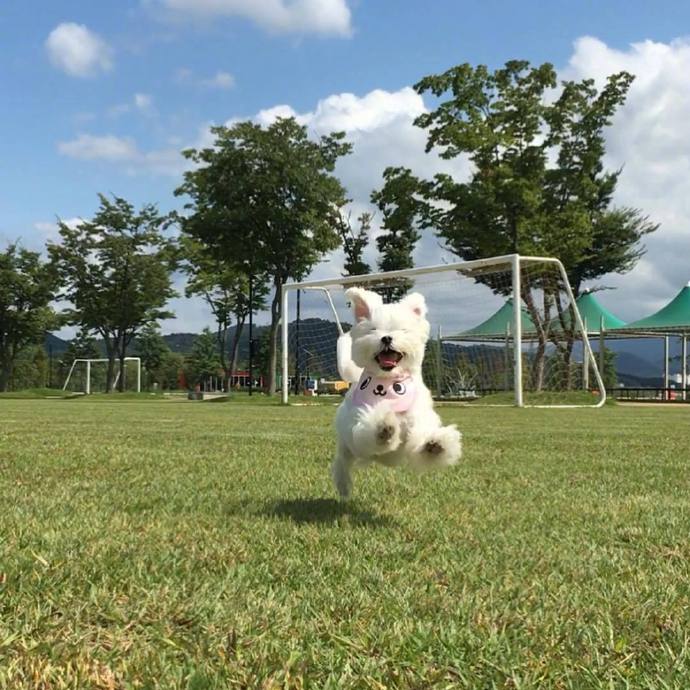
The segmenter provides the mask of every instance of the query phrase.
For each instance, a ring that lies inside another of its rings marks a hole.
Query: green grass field
[[[344,508],[335,501],[328,474],[334,406],[283,407],[243,402],[216,404],[132,400],[116,403],[79,400],[0,400],[0,689],[106,688],[375,688],[690,688],[690,408],[610,407],[598,411],[448,407],[440,412],[464,430],[466,455],[460,468],[427,476],[374,468],[357,475],[354,500]]]

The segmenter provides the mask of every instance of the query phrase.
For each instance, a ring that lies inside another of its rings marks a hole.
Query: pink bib
[[[365,371],[355,385],[352,395],[353,404],[357,407],[374,406],[383,401],[389,401],[394,412],[405,412],[409,410],[417,397],[417,387],[413,377],[408,377],[400,379],[394,379],[373,377]]]

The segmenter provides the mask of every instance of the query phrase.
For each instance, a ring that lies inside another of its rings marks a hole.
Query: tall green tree
[[[15,360],[9,387],[10,390],[23,390],[33,388],[43,388],[47,386],[48,382],[48,357],[42,344],[40,345],[30,345],[22,349]]]
[[[58,275],[51,265],[42,261],[39,254],[20,247],[16,244],[9,244],[4,252],[0,252],[0,392],[6,391],[9,386],[15,362],[21,350],[32,345],[42,343],[46,332],[58,325],[58,318],[50,305],[56,296],[59,282]]]
[[[333,173],[337,160],[351,150],[342,133],[333,133],[314,141],[308,138],[307,129],[292,118],[280,118],[266,128],[252,122],[241,122],[229,127],[214,127],[215,142],[212,148],[185,151],[184,155],[196,165],[185,174],[185,181],[175,193],[188,195],[192,201],[186,207],[191,213],[183,222],[184,231],[203,242],[222,260],[243,268],[246,273],[253,276],[264,274],[269,277],[272,293],[270,304],[270,362],[265,392],[272,395],[276,384],[277,336],[281,313],[280,289],[286,281],[303,279],[325,254],[338,246],[338,214],[345,202],[345,191]]]
[[[381,233],[376,241],[379,252],[378,268],[382,271],[392,271],[413,268],[413,251],[421,235],[418,225],[420,221],[420,205],[418,200],[419,180],[408,168],[389,168],[384,171],[384,184],[381,190],[372,192],[371,201],[376,204],[382,215]],[[400,279],[377,288],[387,302],[399,300],[410,288],[412,284],[409,280]]]
[[[201,334],[195,339],[190,356],[187,359],[185,370],[185,374],[188,384],[195,385],[199,384],[205,379],[219,375],[221,366],[216,338],[209,328],[205,328]]]
[[[631,269],[642,254],[641,239],[658,228],[638,209],[611,206],[620,171],[606,171],[604,164],[606,128],[625,99],[634,77],[626,72],[611,75],[599,91],[592,80],[562,83],[559,95],[553,95],[558,84],[556,72],[549,63],[533,68],[525,61],[512,61],[491,73],[485,66],[459,65],[442,74],[425,77],[415,87],[420,94],[430,93],[440,101],[435,109],[418,117],[415,123],[428,131],[427,151],[436,150],[442,158],[468,157],[473,167],[468,180],[460,181],[445,173],[419,184],[424,224],[435,229],[449,249],[465,260],[512,253],[558,257],[563,263],[577,296],[583,282],[610,272],[623,272]],[[540,388],[549,336],[547,326],[554,318],[569,319],[558,296],[558,284],[544,285],[544,303],[539,310],[525,285],[523,298],[538,331],[538,345],[535,387]],[[572,337],[567,344],[554,341],[568,364],[572,349]],[[501,292],[501,285],[491,286]]]
[[[125,372],[124,361],[130,343],[146,324],[173,315],[163,307],[176,294],[171,285],[171,274],[176,262],[174,243],[163,234],[169,223],[169,216],[161,215],[153,204],[144,205],[139,212],[123,198],[99,196],[101,206],[90,221],[82,221],[75,228],[59,221],[61,243],[48,246],[66,288],[62,296],[74,305],[65,313],[69,321],[89,331],[98,333],[103,339],[108,359],[107,390],[112,390],[116,360],[120,361],[120,371]],[[119,379],[119,390],[125,389],[124,373]]]
[[[157,383],[161,386],[163,377],[162,371],[166,358],[170,351],[168,346],[155,323],[151,322],[145,325],[136,339],[134,343],[135,351],[140,358],[145,374],[145,385],[147,389],[151,387],[153,383]]]
[[[363,260],[364,252],[369,242],[371,232],[372,214],[364,211],[357,219],[359,226],[356,230],[353,225],[350,216],[341,212],[337,226],[345,257],[344,272],[345,276],[366,274],[370,272],[370,265]]]
[[[222,260],[204,244],[190,236],[184,235],[181,240],[182,267],[189,279],[185,291],[187,297],[195,295],[203,298],[213,314],[216,321],[216,336],[221,363],[225,379],[227,371],[236,371],[240,339],[249,313],[249,278],[244,267]],[[264,310],[268,293],[267,280],[265,275],[259,275],[254,278],[252,301],[254,312]],[[229,345],[228,334],[234,318],[235,327]]]

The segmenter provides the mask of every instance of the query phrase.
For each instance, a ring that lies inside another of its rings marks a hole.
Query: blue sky
[[[606,301],[631,319],[667,300],[690,276],[679,256],[687,247],[688,146],[683,133],[690,114],[690,49],[684,35],[690,25],[690,4],[683,2],[530,2],[441,0],[426,3],[383,0],[140,0],[110,2],[30,1],[6,4],[0,12],[0,79],[2,84],[0,194],[0,244],[20,237],[27,246],[38,247],[55,234],[54,218],[90,217],[97,205],[97,192],[116,193],[138,204],[153,200],[165,211],[181,203],[171,195],[180,178],[183,163],[177,152],[183,147],[208,142],[207,126],[234,118],[255,118],[266,122],[278,112],[295,112],[316,132],[337,125],[351,134],[359,153],[339,171],[354,199],[354,210],[365,208],[369,191],[376,186],[384,165],[399,162],[429,173],[437,162],[423,156],[423,142],[410,125],[415,114],[428,105],[408,89],[421,77],[462,62],[485,63],[495,67],[512,58],[553,62],[563,76],[603,78],[612,71],[627,68],[639,75],[624,112],[617,118],[610,136],[610,163],[626,166],[617,202],[641,206],[664,226],[649,243],[649,254],[633,275],[607,281],[626,289],[627,299],[614,292]],[[178,319],[165,325],[167,330],[196,330],[210,320],[203,307],[177,302]],[[420,260],[433,262],[436,243],[420,248]],[[327,270],[338,271],[336,256]]]

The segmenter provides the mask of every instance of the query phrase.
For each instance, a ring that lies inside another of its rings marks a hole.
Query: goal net
[[[63,384],[63,390],[87,394],[108,392],[107,387],[107,377],[108,359],[104,358],[92,359],[78,358],[73,361]],[[141,361],[139,357],[126,357],[124,361],[124,371],[120,370],[119,360],[116,360],[114,378],[112,384],[112,389],[117,391],[120,378],[124,375],[124,390],[131,392],[141,392]]]
[[[284,403],[298,396],[343,394],[349,386],[338,366],[338,338],[350,329],[354,318],[343,294],[348,287],[357,286],[380,293],[385,302],[396,301],[409,292],[421,292],[426,300],[431,331],[423,367],[424,381],[436,399],[483,403],[550,406],[602,406],[606,395],[596,361],[563,266],[557,259],[511,255],[466,262],[399,271],[283,285],[282,371],[281,382]]]

